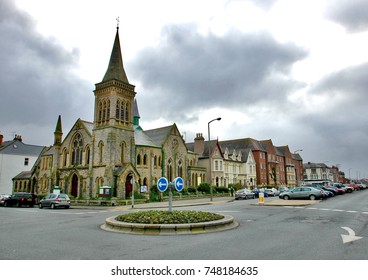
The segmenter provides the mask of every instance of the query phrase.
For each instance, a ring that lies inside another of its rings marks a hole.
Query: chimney
[[[199,154],[200,157],[203,156],[204,150],[204,144],[205,144],[204,140],[205,140],[202,133],[198,133],[197,132],[196,137],[194,140],[194,152],[198,154]]]
[[[0,147],[3,143],[3,136],[4,135],[0,134]]]
[[[13,140],[17,140],[21,142],[22,142],[22,137],[23,136],[19,135],[16,134]]]

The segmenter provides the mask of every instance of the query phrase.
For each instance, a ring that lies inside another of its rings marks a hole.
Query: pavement
[[[219,204],[227,203],[232,202],[236,202],[234,197],[213,197],[212,201],[208,198],[206,198],[174,200],[172,202],[172,208],[185,207],[204,205]],[[251,204],[254,206],[301,206],[312,205],[320,202],[320,200],[284,200],[277,197],[273,198],[266,198],[262,204],[258,199],[254,199],[254,203]],[[155,202],[136,204],[132,208],[132,205],[118,206],[72,206],[72,208],[94,208],[103,209],[107,208],[117,210],[147,209],[164,208],[169,208],[169,201],[165,201],[163,202]]]

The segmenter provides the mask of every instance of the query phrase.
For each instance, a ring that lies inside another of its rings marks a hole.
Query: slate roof
[[[0,147],[0,153],[4,154],[21,155],[38,156],[41,152],[43,150],[44,146],[39,146],[26,144],[21,141],[17,140],[13,140],[11,141],[4,141],[2,145]]]
[[[143,131],[149,138],[151,138],[154,143],[159,146],[162,147],[167,137],[171,131],[174,125],[170,125],[170,126],[163,127],[155,129]]]
[[[122,81],[129,84],[128,79],[123,66],[122,53],[121,55],[120,41],[119,37],[118,28],[117,29],[115,39],[109,62],[108,68],[106,72],[102,81],[103,82],[105,82],[111,80],[117,80]]]

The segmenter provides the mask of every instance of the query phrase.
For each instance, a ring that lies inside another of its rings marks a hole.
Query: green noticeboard
[[[107,198],[111,198],[112,196],[112,187],[110,186],[101,186],[99,187],[98,188],[98,196],[100,197]]]

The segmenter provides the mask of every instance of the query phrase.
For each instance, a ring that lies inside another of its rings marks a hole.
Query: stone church
[[[126,198],[131,196],[133,189],[139,192],[147,190],[149,192],[151,186],[155,185],[160,177],[166,177],[170,182],[179,176],[183,178],[186,186],[195,186],[200,182],[205,182],[206,169],[198,165],[198,155],[188,150],[180,132],[175,123],[169,126],[146,131],[141,128],[139,122],[140,117],[136,100],[135,86],[129,83],[123,64],[119,36],[118,26],[107,70],[101,82],[97,83],[94,91],[95,101],[93,122],[78,119],[69,132],[64,133],[62,129],[62,119],[59,115],[54,134],[54,144],[44,149],[33,167],[29,180],[29,186],[28,190],[40,195],[50,193],[57,186],[64,192],[76,198],[93,198],[98,196],[98,186],[112,186],[113,197]],[[17,191],[15,181],[13,191]]]

